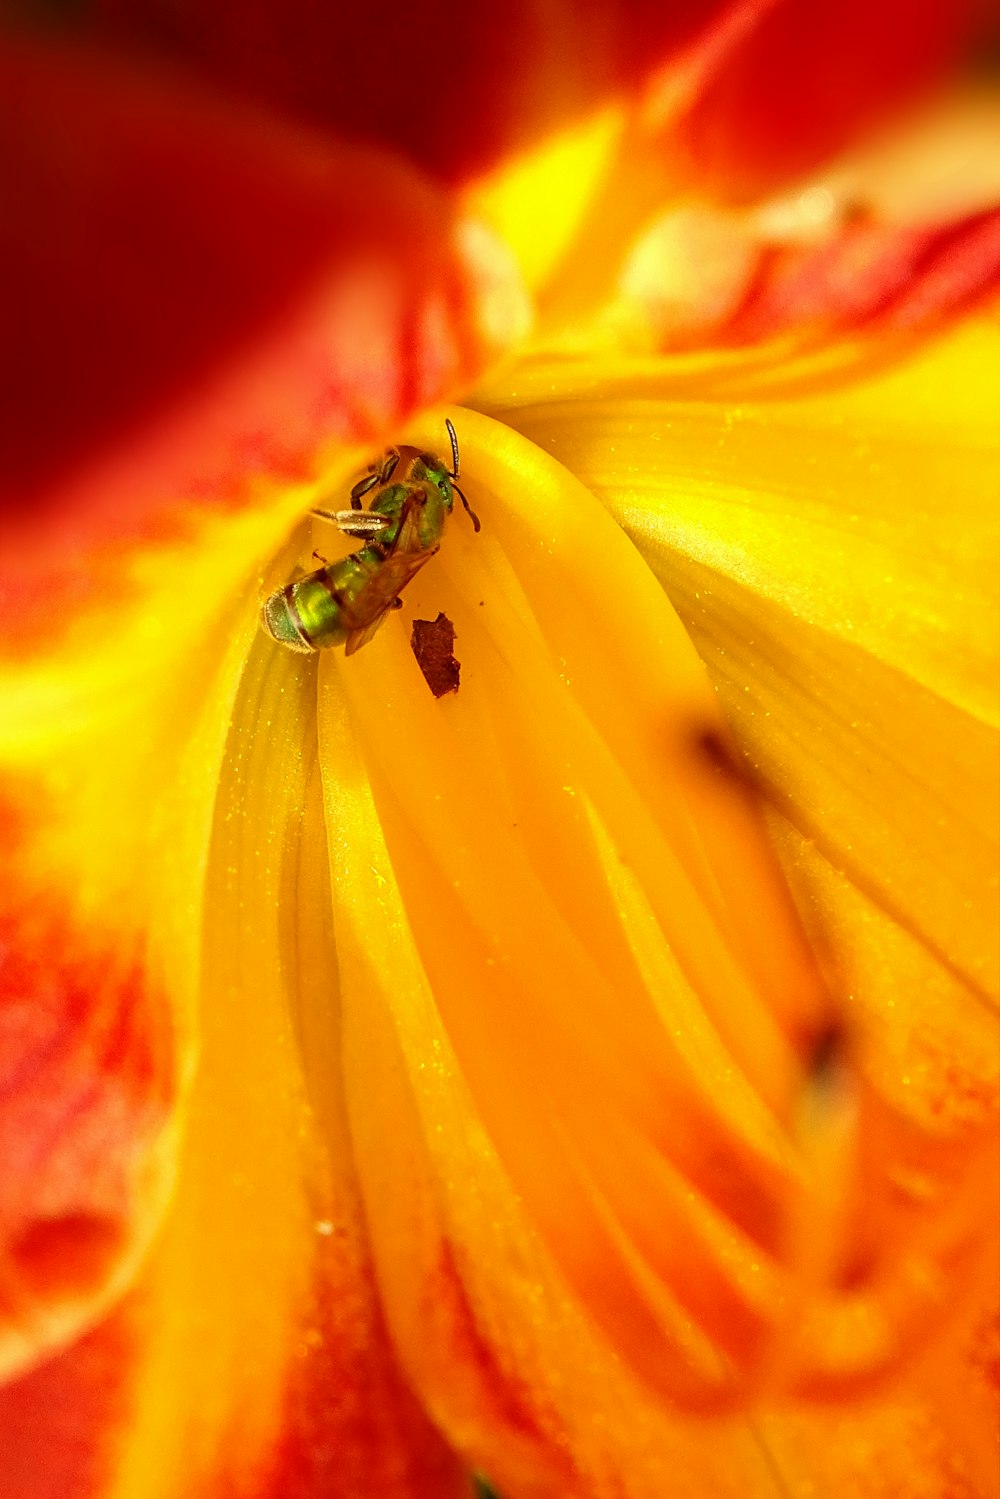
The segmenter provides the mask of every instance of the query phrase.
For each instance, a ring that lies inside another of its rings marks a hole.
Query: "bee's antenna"
[[[449,436],[451,444],[453,460],[453,472],[451,477],[457,479],[460,469],[459,450],[457,436],[455,429],[450,419],[446,418],[445,423]]]
[[[461,489],[453,479],[451,488],[458,493],[473,525],[474,530],[477,534],[481,530],[481,525],[478,516],[471,508],[466,497]]]

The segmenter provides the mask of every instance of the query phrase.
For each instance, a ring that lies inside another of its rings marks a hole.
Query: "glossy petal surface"
[[[753,266],[727,262],[710,311],[750,353],[679,361],[607,359],[528,357],[482,382],[479,403],[509,426],[457,410],[466,485],[485,525],[474,537],[462,512],[381,633],[356,656],[300,660],[257,633],[258,601],[329,544],[328,527],[300,523],[414,413],[458,391],[528,324],[517,265],[553,329],[601,304],[641,226],[693,163],[703,189],[736,199],[795,174],[941,63],[968,23],[965,7],[926,6],[899,46],[896,9],[750,5],[713,31],[709,6],[538,8],[379,13],[325,9],[207,11],[113,2],[104,17],[321,132],[219,107],[190,84],[67,50],[11,45],[1,62],[4,173],[13,195],[0,246],[14,302],[6,496],[18,521],[3,583],[6,668],[0,754],[10,874],[0,905],[5,1012],[0,1037],[0,1348],[9,1499],[458,1498],[476,1467],[513,1499],[837,1494],[852,1499],[970,1499],[989,1492],[995,1158],[996,586],[996,335],[977,326],[880,375],[866,340],[831,341],[867,322],[897,358],[916,328],[982,301],[997,280],[993,205],[908,229],[855,222],[832,246],[775,256],[755,301],[731,292]],[[448,611],[460,690],[434,699],[409,649],[411,618]],[[826,36],[816,67],[791,68],[809,14]],[[763,804],[818,965],[760,830]],[[827,90],[861,31],[869,40],[845,94]],[[656,74],[679,38],[693,39],[688,74]],[[746,756],[734,754],[693,638]],[[406,435],[439,449],[440,415]],[[344,121],[375,146],[332,146]],[[462,187],[454,198],[410,167]]]
[[[955,336],[899,369],[847,389],[818,366],[799,370],[800,400],[771,394],[767,361],[610,365],[599,377],[591,367],[528,365],[516,385],[485,387],[484,403],[579,472],[630,532],[676,602],[709,667],[762,790],[780,811],[771,824],[819,948],[836,956],[838,985],[853,998],[869,1072],[908,1115],[959,1143],[990,1123],[996,1108],[996,619],[997,353],[995,328],[983,325]],[[818,1443],[833,1491],[854,1494],[989,1493],[995,1468],[988,1435],[995,1420],[992,1377],[969,1350],[993,1319],[990,1278],[980,1283],[986,1311],[968,1310],[970,1331],[932,1359],[934,1378],[918,1375],[907,1398],[844,1416],[833,1442],[811,1418],[766,1420],[767,1441],[790,1491],[797,1492],[796,1473],[816,1472]]]
[[[811,838],[836,840],[838,864],[864,882],[976,991],[994,993],[986,896],[993,858],[990,759],[995,718],[995,513],[988,500],[996,478],[996,332],[982,325],[892,373],[849,390],[834,388],[790,403],[766,395],[767,374],[759,381],[762,397],[676,401],[684,374],[625,366],[556,403],[534,404],[529,391],[505,407],[508,420],[541,437],[596,489],[633,534],[686,614],[688,624],[713,666],[757,769]],[[930,796],[942,804],[937,816],[917,813]],[[959,829],[964,829],[961,857],[947,856]]]

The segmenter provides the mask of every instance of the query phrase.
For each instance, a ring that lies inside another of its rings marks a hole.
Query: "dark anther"
[[[843,1026],[839,1020],[832,1018],[820,1027],[806,1042],[807,1059],[806,1064],[810,1076],[820,1085],[832,1080],[843,1064],[847,1045],[847,1037]]]
[[[697,730],[693,737],[693,747],[696,755],[707,768],[717,775],[722,776],[741,787],[751,789],[752,778],[749,770],[719,730],[710,725]]]

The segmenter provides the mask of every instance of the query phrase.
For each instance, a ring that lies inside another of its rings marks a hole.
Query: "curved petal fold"
[[[629,1492],[643,1493],[693,1431],[666,1410],[726,1411],[734,1397],[727,1371],[739,1369],[737,1404],[778,1382],[820,1399],[871,1386],[948,1313],[947,1276],[978,1274],[984,1234],[972,1182],[980,1180],[983,1115],[956,1134],[908,1115],[874,1068],[871,1083],[824,1069],[854,1028],[819,982],[755,830],[754,798],[734,767],[697,663],[649,588],[650,578],[575,481],[508,431],[459,412],[464,481],[484,522],[482,534],[450,534],[439,559],[406,589],[408,609],[448,613],[463,674],[458,694],[435,702],[405,646],[405,616],[394,615],[360,658],[324,657],[320,669],[319,742],[343,1011],[347,1104],[380,1287],[404,1367],[456,1447],[513,1493],[602,1492],[623,1460],[618,1438],[574,1415],[614,1396],[635,1412],[621,1430],[661,1451]],[[775,1478],[753,1443],[726,1464],[736,1491],[770,1493]],[[428,424],[412,440],[434,443]]]
[[[688,626],[712,666],[756,768],[808,838],[836,843],[836,865],[881,900],[976,991],[995,992],[987,893],[995,876],[993,827],[996,652],[995,619],[996,330],[983,323],[963,330],[888,374],[786,403],[778,398],[674,402],[670,363],[611,367],[607,386],[592,378],[587,392],[557,404],[508,406],[504,416],[569,463],[628,527],[682,609]],[[627,468],[616,460],[629,433]]]
[[[835,957],[834,984],[850,998],[865,1073],[930,1145],[898,1159],[896,1182],[951,1170],[941,1153],[989,1150],[997,1114],[995,892],[997,887],[996,492],[1000,469],[996,429],[996,329],[988,324],[964,328],[891,371],[850,386],[820,382],[798,401],[754,395],[675,402],[671,363],[611,367],[605,388],[595,374],[572,400],[533,403],[528,392],[505,408],[504,418],[570,464],[627,528],[676,603],[711,673],[756,781],[776,809],[770,826],[819,951]],[[971,1474],[972,1492],[989,1492],[990,1378],[955,1340],[921,1364],[900,1403],[876,1403],[852,1430],[909,1455],[883,1491],[924,1493],[910,1469],[914,1443],[927,1452],[928,1494]],[[948,1277],[956,1313],[966,1330],[995,1316],[995,1272],[988,1257],[971,1275]],[[803,1413],[788,1424],[770,1415],[763,1427],[779,1470],[794,1471],[817,1441],[814,1419]],[[988,1246],[995,1234],[994,1167],[984,1158],[968,1188]],[[847,1459],[830,1482],[837,1492],[868,1492],[869,1475]]]
[[[174,766],[157,757],[166,821],[150,880],[159,915],[149,918],[154,950],[168,966],[175,1025],[196,1049],[197,1068],[186,1067],[174,1114],[184,1127],[170,1140],[170,1194],[156,1216],[157,1238],[116,1311],[69,1350],[5,1391],[5,1491],[14,1499],[190,1499],[236,1493],[257,1499],[315,1499],[334,1490],[346,1498],[439,1499],[467,1494],[467,1475],[429,1422],[397,1370],[374,1287],[340,1085],[337,949],[333,939],[322,815],[315,769],[315,704],[306,669],[256,634],[256,589],[242,597],[243,626],[184,723],[172,715]],[[134,1123],[120,1118],[120,1133],[132,1152],[143,1144]],[[54,1465],[47,1451],[61,1429],[68,1449]],[[103,1179],[85,1159],[83,1182]],[[143,714],[133,694],[125,716]],[[175,929],[186,910],[187,931]]]

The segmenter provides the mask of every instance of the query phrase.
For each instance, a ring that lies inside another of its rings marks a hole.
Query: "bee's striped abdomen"
[[[314,648],[306,635],[294,604],[294,589],[296,585],[291,584],[272,594],[265,601],[261,610],[261,622],[264,629],[273,639],[290,649],[302,652],[311,652]]]
[[[262,622],[267,633],[278,642],[294,650],[308,652],[344,643],[352,627],[345,620],[345,609],[348,613],[385,559],[385,552],[380,542],[374,542],[345,558],[289,584],[269,597],[262,607]]]
[[[438,550],[445,519],[452,507],[448,473],[427,453],[418,459],[419,479],[375,484],[376,494],[366,513],[316,511],[333,520],[345,534],[367,538],[363,547],[349,556],[317,570],[275,592],[262,605],[262,627],[274,640],[293,650],[307,652],[343,644],[349,656],[369,641],[391,609],[399,604],[399,592]],[[366,479],[356,489],[355,499],[369,488]],[[400,463],[396,453],[393,469]]]

